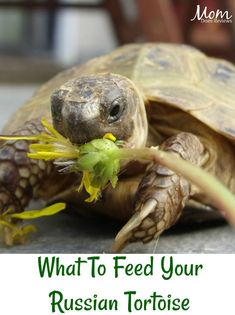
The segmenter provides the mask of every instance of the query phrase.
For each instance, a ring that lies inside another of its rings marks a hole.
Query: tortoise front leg
[[[29,159],[27,156],[29,142],[21,140],[19,141],[6,141],[0,143],[0,215],[7,211],[14,212],[22,212],[32,198],[34,198],[40,185],[44,180],[52,172],[52,164],[41,161]],[[13,135],[31,135],[40,133],[43,127],[38,119],[27,123],[19,130],[13,133]],[[4,228],[5,233],[5,242],[10,246],[13,240],[9,237],[8,228]]]
[[[179,219],[186,202],[190,195],[190,183],[180,175],[163,166],[156,164],[152,164],[147,170],[140,183],[135,198],[135,209],[134,214],[124,227],[121,230],[116,237],[113,247],[114,252],[119,251],[129,242],[140,241],[145,243],[157,238],[162,232],[172,226]],[[180,133],[177,135],[169,138],[161,145],[160,149],[171,152],[192,163],[201,166],[205,157],[204,147],[201,142],[195,135],[188,133]]]

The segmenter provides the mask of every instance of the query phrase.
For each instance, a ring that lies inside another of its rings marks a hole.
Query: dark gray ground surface
[[[40,219],[35,222],[39,228],[38,232],[31,236],[30,240],[26,245],[15,246],[11,248],[6,248],[0,245],[0,252],[5,253],[106,253],[110,252],[111,245],[117,232],[121,228],[121,224],[116,222],[99,218],[98,219],[82,218],[75,215],[63,213],[53,217]],[[223,253],[235,253],[235,236],[234,231],[225,224],[217,223],[210,225],[201,225],[179,226],[162,235],[156,245],[156,241],[146,245],[140,243],[136,244],[130,244],[125,250],[126,253]]]
[[[62,213],[54,217],[39,219],[36,223],[40,230],[33,236],[28,244],[11,248],[6,248],[0,244],[0,253],[96,253],[109,252],[112,243],[116,234],[121,227],[121,225],[115,222],[107,220],[82,218],[77,216]],[[154,242],[147,245],[137,244],[132,244],[127,247],[125,251],[131,253],[150,253],[154,252],[161,253],[235,253],[235,233],[228,225],[224,224],[213,223],[209,225],[204,225],[198,224],[178,227],[166,233],[160,238],[158,243]],[[9,116],[17,107],[21,103],[30,96],[35,88],[34,86],[6,86],[0,86],[0,130]]]

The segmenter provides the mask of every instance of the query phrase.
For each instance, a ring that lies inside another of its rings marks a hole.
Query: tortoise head
[[[117,139],[127,141],[130,146],[137,147],[145,146],[147,135],[147,121],[143,97],[132,81],[122,76],[114,74],[97,74],[84,76],[70,80],[53,93],[51,100],[51,106],[53,125],[61,134],[70,139],[71,142],[77,144],[83,144],[95,138],[99,138],[103,137],[105,133],[112,133]]]

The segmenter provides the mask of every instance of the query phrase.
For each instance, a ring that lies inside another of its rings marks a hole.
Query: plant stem
[[[235,226],[235,196],[218,180],[216,178],[199,167],[192,164],[175,155],[176,154],[169,153],[152,148],[146,148],[142,149],[121,149],[120,151],[122,159],[146,159],[165,166],[175,172],[182,175],[185,178],[200,188],[210,199],[212,205],[218,209],[221,213],[228,221],[231,225]]]

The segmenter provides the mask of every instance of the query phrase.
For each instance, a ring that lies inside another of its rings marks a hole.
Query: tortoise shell
[[[70,79],[86,74],[107,72],[120,74],[129,78],[135,83],[142,92],[147,100],[160,102],[162,104],[166,104],[184,111],[193,116],[217,132],[225,136],[233,142],[235,142],[235,107],[233,98],[235,89],[235,67],[230,63],[220,59],[210,58],[195,48],[185,45],[160,43],[160,44],[148,43],[150,44],[134,44],[126,45],[115,50],[110,54],[93,59],[83,65],[74,67],[59,74],[41,87],[28,102],[21,107],[11,119],[8,123],[4,131],[7,132],[18,129],[26,121],[43,116],[50,120],[50,98],[53,91]]]

